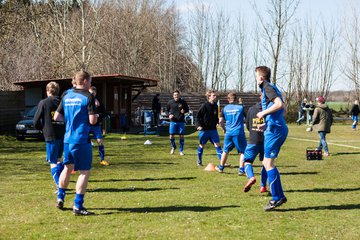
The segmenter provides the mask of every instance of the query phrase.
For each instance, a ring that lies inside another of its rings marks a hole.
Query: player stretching
[[[105,108],[103,104],[97,99],[96,100],[97,91],[96,87],[92,86],[93,87],[90,87],[89,91],[95,98],[96,113],[99,115],[98,120],[96,124],[90,126],[90,133],[92,133],[94,138],[96,139],[98,145],[98,149],[100,160],[100,164],[104,166],[108,166],[109,162],[104,159],[105,157],[105,150],[103,137],[102,132],[102,118],[104,117],[105,113]]]
[[[236,103],[236,93],[233,92],[228,94],[228,100],[229,104],[225,106],[221,112],[220,121],[219,121],[223,129],[225,134],[224,139],[224,144],[222,156],[220,165],[215,169],[221,173],[222,173],[229,153],[235,146],[239,155],[239,165],[243,158],[243,154],[246,147],[246,139],[244,129],[244,121],[243,106]],[[226,121],[226,125],[224,128],[224,121]]]
[[[215,101],[216,99],[216,93],[210,89],[206,94],[208,101],[201,106],[198,112],[196,120],[196,125],[199,132],[199,137],[198,156],[197,165],[202,167],[202,159],[203,151],[204,147],[209,139],[214,145],[216,149],[216,153],[219,159],[221,159],[222,151],[220,143],[220,140],[217,129],[217,125],[219,121],[218,114],[218,106]]]
[[[50,166],[52,176],[55,182],[57,189],[59,185],[59,178],[62,171],[64,167],[61,159],[63,152],[63,140],[64,136],[65,128],[64,122],[59,122],[53,121],[53,116],[60,103],[60,98],[58,97],[59,91],[59,85],[55,82],[49,82],[46,87],[47,98],[40,101],[37,108],[33,121],[34,126],[38,129],[43,131],[44,136],[46,144],[46,159]]]
[[[264,208],[265,211],[269,211],[287,202],[287,199],[284,194],[283,191],[280,178],[280,174],[274,164],[274,160],[278,155],[281,147],[285,141],[288,133],[288,129],[284,117],[284,104],[281,93],[274,84],[270,83],[271,69],[265,66],[260,66],[255,69],[257,83],[262,91],[262,111],[257,114],[258,119],[265,118],[265,123],[260,128],[260,130],[264,130],[264,156],[263,165],[267,172],[270,190],[272,195],[272,199]]]
[[[65,120],[66,129],[64,139],[64,161],[65,167],[61,174],[59,182],[59,187],[57,205],[59,209],[63,209],[65,197],[65,190],[69,183],[71,172],[74,169],[80,171],[76,185],[76,193],[74,201],[73,212],[76,215],[90,215],[95,213],[88,212],[83,205],[84,201],[84,198],[88,183],[92,161],[92,148],[89,137],[90,124],[96,124],[98,116],[96,113],[95,100],[93,95],[88,92],[91,85],[91,78],[90,74],[84,71],[80,71],[75,76],[76,88],[71,91],[67,91],[63,97],[54,117],[55,121]]]
[[[189,112],[189,108],[188,105],[185,100],[181,99],[180,97],[180,93],[177,89],[173,93],[173,100],[170,100],[167,105],[167,111],[169,114],[170,123],[169,130],[169,134],[170,142],[172,147],[170,153],[173,154],[176,148],[175,139],[175,134],[179,134],[179,141],[180,145],[179,149],[179,153],[181,156],[184,155],[183,151],[184,147],[184,143],[185,123],[185,113]]]
[[[263,161],[264,155],[264,145],[263,141],[264,137],[263,132],[258,130],[258,126],[264,124],[264,119],[262,118],[260,119],[255,115],[262,110],[261,101],[253,106],[249,108],[249,109],[246,115],[246,120],[245,124],[249,132],[249,138],[248,143],[246,147],[244,155],[245,167],[245,172],[249,180],[248,181],[243,190],[244,192],[248,192],[251,188],[252,185],[256,183],[256,179],[254,175],[252,165],[258,153],[260,161]],[[261,172],[261,184],[260,193],[267,192],[266,186],[267,176],[266,169],[262,167]]]

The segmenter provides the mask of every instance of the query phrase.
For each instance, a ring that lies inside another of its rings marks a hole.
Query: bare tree
[[[345,42],[348,48],[347,49],[345,57],[345,62],[342,67],[342,71],[347,79],[348,79],[353,87],[355,95],[355,99],[360,99],[360,25],[358,9],[352,6],[352,12],[351,19],[345,19],[344,22],[345,22],[344,26],[346,26],[345,30],[344,35]]]
[[[267,43],[268,48],[267,49],[269,53],[273,59],[273,76],[272,83],[276,84],[278,76],[278,67],[280,59],[281,51],[283,44],[284,39],[287,33],[287,29],[290,22],[294,15],[299,4],[299,0],[270,0],[269,8],[267,10],[268,20],[264,18],[262,12],[258,8],[254,1],[252,5],[259,20],[261,25],[264,32]]]
[[[237,91],[243,92],[245,87],[245,85],[248,79],[247,74],[249,70],[248,51],[249,42],[248,33],[246,26],[246,23],[243,17],[239,15],[238,17],[237,24],[237,29],[235,37],[235,41],[237,60],[237,74],[238,80],[236,86]]]
[[[327,25],[326,26],[324,22],[322,26],[321,39],[321,45],[318,52],[317,65],[318,63],[318,69],[314,84],[317,88],[318,92],[322,95],[326,97],[329,95],[330,88],[338,76],[334,76],[337,65],[336,60],[337,60],[340,47],[339,34],[335,24]]]

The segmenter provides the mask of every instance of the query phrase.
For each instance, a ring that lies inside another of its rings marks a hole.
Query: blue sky
[[[301,0],[297,11],[299,16],[308,14],[315,18],[321,18],[330,19],[340,13],[344,10],[346,5],[353,4],[360,5],[360,0]],[[250,3],[251,0],[201,0],[201,2],[213,7],[225,10],[229,14],[236,16],[238,12],[245,14],[254,15]],[[199,1],[193,0],[173,0],[177,7],[182,13],[186,14],[186,12],[191,11],[193,5],[199,3]],[[257,0],[256,3],[260,4],[261,2],[268,3],[268,0]],[[168,2],[172,2],[171,0]]]
[[[351,14],[352,5],[359,9],[360,9],[360,0],[300,0],[300,2],[296,14],[296,19],[303,20],[308,18],[317,23],[321,23],[323,21],[327,24],[337,23],[337,24],[341,23],[340,19]],[[256,15],[253,10],[250,3],[254,0],[167,0],[169,3],[172,2],[176,5],[182,19],[185,20],[194,8],[194,5],[202,3],[209,6],[209,8],[217,10],[222,10],[230,17],[231,21],[235,21],[239,13],[245,17],[246,21],[250,23],[255,21]],[[343,81],[339,80],[334,83],[332,90],[347,89],[349,88],[348,84]],[[262,2],[266,6],[269,2],[269,0],[256,0],[258,7]]]

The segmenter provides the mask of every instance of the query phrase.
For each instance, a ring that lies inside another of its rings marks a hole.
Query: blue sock
[[[220,160],[221,160],[222,152],[223,152],[221,148],[221,146],[217,146],[219,147],[214,147],[216,148],[216,152],[217,156],[219,159]]]
[[[244,170],[244,167],[239,167],[239,172],[244,172],[245,168]]]
[[[280,179],[280,175],[276,167],[274,167],[274,168],[268,171],[267,172],[268,177],[269,181],[269,185],[272,196],[273,201],[277,201],[284,197],[284,195]]]
[[[59,162],[58,164],[57,162],[58,171],[61,173],[64,168],[64,163],[63,162]]]
[[[266,187],[267,177],[268,179],[267,174],[265,167],[262,167],[261,172],[261,185],[262,187]]]
[[[76,194],[74,201],[74,204],[77,209],[82,209],[83,207],[84,199],[84,195],[86,194]]]
[[[184,138],[180,138],[179,140],[180,146],[179,151],[182,152],[184,148]]]
[[[59,186],[58,191],[57,198],[60,199],[62,199],[64,201],[66,193],[65,190],[65,188],[60,188]]]
[[[202,163],[203,148],[199,146],[198,147],[198,163]]]
[[[51,173],[53,178],[56,185],[57,187],[59,184],[59,178],[60,174],[58,172],[59,167],[57,164],[55,167],[51,168]]]
[[[176,149],[175,139],[173,138],[171,139],[170,140],[170,141],[172,148]]]
[[[105,145],[99,145],[98,148],[99,155],[100,157],[100,161],[104,160],[105,153],[104,146]]]
[[[221,165],[221,164],[217,167],[221,170],[225,169],[224,168],[224,165]]]
[[[252,164],[245,164],[245,172],[247,176],[249,179],[253,177],[254,177],[253,169]]]

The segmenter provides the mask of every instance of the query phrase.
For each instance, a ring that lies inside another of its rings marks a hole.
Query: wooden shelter
[[[140,95],[142,91],[149,87],[157,87],[158,80],[143,78],[129,76],[118,74],[112,74],[110,75],[96,75],[92,77],[92,85],[97,88],[97,98],[104,104],[106,111],[110,113],[111,117],[111,129],[120,130],[120,118],[121,114],[125,114],[127,122],[129,125],[132,111],[131,106],[132,102]],[[60,87],[60,94],[66,90],[72,87],[71,82],[72,78],[62,78],[60,79],[31,80],[15,82],[14,84],[22,86],[25,92],[25,108],[29,108],[37,105],[40,100],[46,97],[46,86],[49,82],[54,81],[58,83]]]

